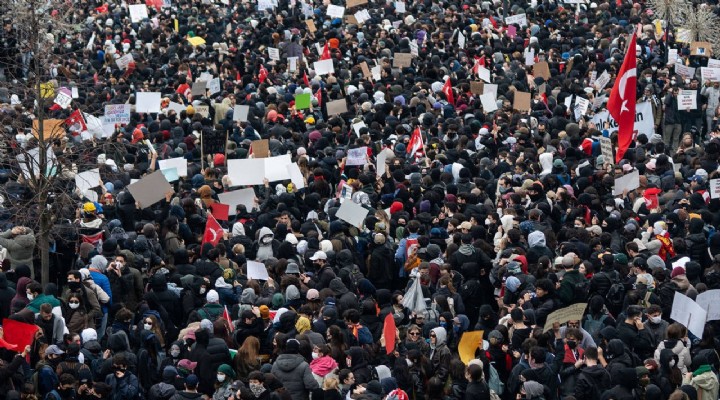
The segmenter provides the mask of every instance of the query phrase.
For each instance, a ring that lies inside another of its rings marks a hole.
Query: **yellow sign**
[[[41,98],[53,98],[55,95],[55,88],[52,82],[48,82],[46,83],[41,83],[40,86],[40,90]]]
[[[483,330],[477,331],[471,331],[463,333],[458,348],[459,355],[462,361],[467,365],[471,360],[475,358],[475,354],[478,348],[481,347],[483,339]]]
[[[192,37],[187,39],[190,44],[194,46],[197,46],[205,44],[206,42],[203,38],[199,37],[195,36],[197,37]]]

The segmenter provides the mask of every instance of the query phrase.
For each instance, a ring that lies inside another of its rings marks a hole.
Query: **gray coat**
[[[32,270],[33,260],[33,255],[36,243],[35,237],[32,233],[28,234],[14,236],[10,229],[0,234],[0,246],[7,249],[12,269],[14,269],[21,265],[29,266]]]
[[[293,400],[306,400],[309,398],[308,393],[313,390],[320,387],[314,378],[308,364],[302,356],[298,354],[281,354],[274,363],[271,371],[283,385],[290,394]]]

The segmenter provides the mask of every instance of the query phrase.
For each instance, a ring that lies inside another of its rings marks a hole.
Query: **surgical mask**
[[[661,317],[659,316],[649,316],[648,318],[651,323],[655,324],[659,324],[661,321]]]
[[[32,294],[27,294],[27,298],[31,301],[36,297]]]
[[[491,220],[487,218],[485,220],[485,225],[489,225],[491,224]]]
[[[646,82],[650,83],[648,82],[652,82],[652,77],[647,77],[645,78]]]
[[[199,292],[201,295],[206,293],[206,287],[205,289],[204,287],[200,289]]]
[[[652,66],[651,69],[653,71],[657,71],[657,66]]]
[[[440,324],[439,325],[444,328],[446,328],[448,324],[446,323],[448,322],[440,322]]]
[[[145,330],[150,330],[152,329],[152,325],[148,324],[144,324],[143,326]]]
[[[79,308],[80,303],[70,303],[69,306],[71,309],[75,309]]]
[[[180,350],[172,350],[171,352],[171,356],[174,358],[178,358],[180,354]]]
[[[217,374],[217,380],[218,382],[222,382],[224,381],[226,377],[225,374]]]
[[[676,365],[676,361],[673,359],[671,359],[668,364],[670,368],[672,368]]]
[[[670,81],[671,85],[675,85],[676,84],[676,80],[672,80]]]
[[[312,358],[314,359],[318,359],[320,356],[320,354],[316,352],[313,352],[312,354]]]
[[[661,230],[659,230],[655,228],[653,228],[653,233],[656,235],[660,235],[662,233]]]
[[[684,81],[686,85],[689,84],[690,84],[690,79],[685,79]]]
[[[264,245],[268,245],[269,244],[272,242],[273,238],[273,237],[269,235],[267,236],[262,238],[261,241]]]
[[[606,206],[605,208],[607,212],[612,212],[614,208],[615,207],[610,206]]]
[[[406,360],[408,367],[412,367],[414,365],[413,361],[409,360],[411,359],[406,359]]]

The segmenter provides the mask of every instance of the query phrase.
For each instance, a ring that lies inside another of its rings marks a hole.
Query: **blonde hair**
[[[322,389],[325,390],[337,390],[339,387],[339,382],[337,378],[337,377],[332,376],[327,376],[323,381]]]

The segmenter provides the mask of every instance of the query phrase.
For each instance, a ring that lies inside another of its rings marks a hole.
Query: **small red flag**
[[[310,87],[310,85],[308,77],[306,72],[304,72],[303,75],[303,80],[306,87]]]
[[[218,244],[223,237],[224,233],[223,229],[212,214],[208,214],[209,217],[206,223],[205,231],[203,237],[202,244],[211,243],[214,247]]]
[[[392,312],[386,315],[384,322],[383,333],[385,341],[386,354],[390,354],[394,352],[395,348],[396,328],[395,322]]]
[[[442,92],[444,93],[448,103],[454,106],[455,102],[454,96],[453,92],[450,78],[448,77],[445,82],[442,88]]]
[[[258,75],[258,79],[261,84],[264,83],[268,76],[268,72],[264,66],[264,65],[261,64],[260,69]]]
[[[99,13],[103,14],[108,12],[108,4],[104,4],[101,6],[94,9]]]
[[[320,60],[327,60],[331,58],[330,52],[329,48],[328,43],[325,43],[322,53],[320,57]]]
[[[71,132],[82,132],[87,130],[87,126],[82,114],[79,109],[77,109],[71,113],[69,117],[65,120],[65,124]]]
[[[38,329],[38,326],[17,321],[5,318],[2,322],[3,336],[4,341],[12,346],[13,345],[17,346],[14,350],[21,352],[25,349],[25,347],[32,344],[35,334]]]
[[[411,136],[410,140],[407,145],[406,152],[409,154],[414,155],[419,152],[424,154],[424,144],[420,128],[416,127]]]

